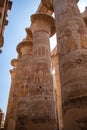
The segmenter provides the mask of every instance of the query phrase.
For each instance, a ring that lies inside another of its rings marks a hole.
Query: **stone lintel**
[[[49,15],[52,15],[53,11],[54,10],[50,10],[45,6],[43,6],[45,5],[41,2],[36,12],[37,13],[45,13]]]
[[[41,0],[44,6],[46,6],[46,8],[52,11],[53,11],[53,9],[52,0]]]
[[[41,0],[44,6],[48,9],[52,11],[53,11],[53,0]],[[78,1],[80,0],[76,0],[76,3],[80,2]]]
[[[50,34],[50,37],[55,34],[55,22],[53,17],[47,14],[35,14],[31,16],[31,23],[32,21],[31,27],[32,33],[36,32],[37,31],[37,27],[39,31],[45,31]]]
[[[31,54],[32,47],[33,45],[32,40],[28,41],[30,40],[24,40],[18,44],[16,49],[19,54],[22,54],[22,56],[25,54]]]

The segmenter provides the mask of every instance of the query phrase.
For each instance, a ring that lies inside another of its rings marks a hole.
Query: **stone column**
[[[5,130],[11,130],[9,129],[14,130],[15,130],[15,123],[16,113],[17,103],[19,92],[19,85],[21,81],[21,76],[20,72],[21,74],[21,70],[20,66],[21,62],[20,58],[16,59],[13,59],[11,62],[12,66],[14,66],[14,67],[11,71],[10,69],[11,79],[11,87],[9,97],[7,110],[5,124]]]
[[[6,116],[4,129],[7,130],[8,126],[9,119],[10,115],[10,112],[12,100],[12,96],[14,88],[14,85],[13,85],[15,77],[15,69],[11,69],[13,70],[10,70],[11,78],[11,85],[9,97],[7,108]]]
[[[78,8],[75,0],[53,0],[53,7],[55,14],[55,22],[56,26],[57,38],[59,54],[59,60],[60,74],[61,84],[62,94],[63,106],[64,130],[76,130],[87,129],[87,125],[85,125],[85,121],[87,123],[87,79],[87,29],[82,17]],[[45,1],[47,0],[43,0]]]
[[[30,112],[29,115],[30,115],[29,118],[30,122],[29,129],[32,130],[54,130],[56,129],[55,116],[55,107],[53,91],[53,85],[51,71],[51,59],[50,48],[49,37],[53,35],[55,32],[54,20],[51,16],[44,14],[35,14],[31,16],[31,22],[32,20],[31,28],[33,35],[33,75],[33,82],[30,95],[31,101],[29,111]]]
[[[22,55],[22,83],[20,87],[20,93],[18,102],[17,107],[16,123],[16,127],[15,130],[29,130],[28,125],[28,119],[30,115],[28,114],[29,106],[29,100],[30,102],[29,95],[30,87],[32,87],[31,84],[32,86],[31,82],[32,84],[31,80],[32,82],[32,47],[33,43],[32,45],[32,40],[29,40],[29,36],[27,40],[27,38],[25,39],[21,42],[19,44],[17,47],[17,51],[21,53]]]
[[[57,112],[58,115],[56,116],[58,116],[59,130],[63,130],[63,126],[64,128],[63,124],[63,120],[62,107],[61,91],[60,79],[59,68],[59,63],[58,56],[57,47],[55,47],[52,51],[51,56],[52,62],[53,74],[53,78],[54,88],[56,92],[56,98]]]

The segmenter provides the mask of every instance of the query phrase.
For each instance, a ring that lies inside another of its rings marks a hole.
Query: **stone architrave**
[[[55,21],[56,27],[57,39],[58,45],[57,43],[59,54],[59,62],[61,86],[62,93],[63,109],[64,129],[65,130],[74,130],[87,129],[86,127],[87,121],[87,29],[79,10],[75,1],[76,0],[53,0],[52,3],[55,15]],[[48,0],[42,0],[44,3]],[[47,6],[49,5],[44,4]]]
[[[11,79],[11,87],[9,97],[7,110],[5,124],[5,130],[11,130],[9,129],[14,130],[15,130],[15,126],[16,114],[17,103],[19,92],[19,88],[21,80],[21,60],[18,56],[18,59],[13,59],[11,62],[12,66],[14,66],[14,67],[11,71],[10,69]]]
[[[30,91],[30,101],[31,99],[29,110],[29,130],[54,130],[56,129],[55,106],[53,92],[53,85],[51,71],[51,59],[50,48],[49,37],[53,35],[55,32],[55,24],[54,20],[51,16],[44,14],[35,14],[31,16],[31,28],[33,36],[33,82],[32,87]]]
[[[30,129],[28,127],[28,120],[29,116],[28,112],[29,108],[29,100],[30,102],[29,98],[30,88],[32,84],[32,47],[33,43],[32,42],[32,38],[30,39],[29,37],[31,36],[27,36],[23,41],[19,43],[17,47],[17,51],[21,53],[22,55],[22,83],[20,87],[20,91],[19,96],[17,107],[16,121],[16,125],[15,130],[26,130]],[[27,30],[29,31],[31,30]],[[29,33],[31,32],[27,32]]]

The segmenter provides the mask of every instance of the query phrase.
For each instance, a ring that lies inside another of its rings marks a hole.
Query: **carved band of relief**
[[[87,107],[87,96],[82,96],[84,97],[79,97],[66,101],[63,103],[64,113],[73,108],[83,108]]]
[[[74,59],[68,60],[64,63],[61,65],[61,70],[66,71],[70,70],[71,69],[75,69],[80,67],[84,67],[84,69],[87,68],[87,54],[80,54],[79,57],[75,57]]]

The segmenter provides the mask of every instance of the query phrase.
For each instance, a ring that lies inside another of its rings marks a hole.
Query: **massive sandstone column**
[[[11,85],[9,97],[7,109],[5,122],[4,129],[7,130],[8,126],[9,119],[10,115],[10,112],[12,100],[12,96],[14,88],[14,84],[13,86],[15,78],[15,69],[11,69],[13,70],[10,70],[11,80]],[[10,97],[11,97],[11,98],[10,99]]]
[[[51,16],[44,14],[35,14],[31,16],[31,22],[32,20],[31,28],[33,35],[33,82],[30,95],[30,99],[31,101],[29,111],[30,112],[29,114],[30,118],[29,116],[30,123],[29,130],[54,130],[56,129],[55,114],[55,106],[53,92],[53,85],[51,72],[50,68],[51,60],[50,48],[49,37],[53,35],[55,31],[54,20]]]
[[[55,91],[56,99],[57,112],[58,116],[57,114],[58,118],[59,130],[63,130],[63,126],[64,128],[63,124],[63,120],[62,107],[61,91],[60,78],[59,69],[59,65],[58,54],[57,47],[55,47],[52,51],[51,56],[52,62],[53,74],[53,78],[54,88],[56,92]]]
[[[82,18],[78,8],[75,0],[53,0],[53,7],[55,15],[55,22],[56,26],[57,38],[59,54],[59,60],[60,74],[61,84],[62,94],[63,106],[64,130],[76,130],[87,129],[87,126],[85,122],[87,122],[87,29],[85,24]],[[48,0],[43,0],[44,2],[45,3]]]
[[[11,79],[11,87],[9,97],[7,110],[5,124],[5,130],[11,130],[9,129],[14,130],[15,130],[15,125],[16,113],[17,103],[19,92],[19,87],[21,80],[21,60],[19,56],[18,55],[18,59],[13,59],[11,62],[12,66],[14,66],[14,67],[11,71],[10,69]]]
[[[29,95],[30,97],[30,87],[32,87],[32,73],[33,75],[32,70],[32,44],[33,46],[31,38],[29,41],[29,36],[21,42],[19,44],[17,47],[17,51],[21,53],[22,53],[22,83],[20,87],[20,93],[17,106],[17,110],[16,121],[16,126],[15,130],[29,130],[29,115],[30,117],[28,110],[29,112],[29,107],[30,107],[29,105],[30,99]]]

